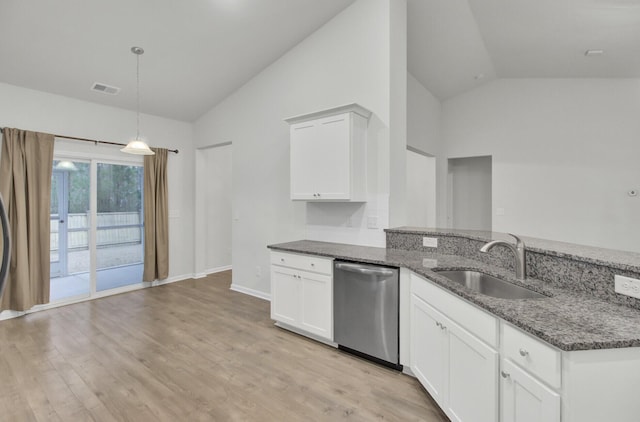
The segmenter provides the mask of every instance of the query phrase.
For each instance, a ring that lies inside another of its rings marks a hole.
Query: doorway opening
[[[461,229],[481,230],[492,231],[492,156],[479,156],[477,157],[469,157],[448,159],[448,224],[450,228]]]
[[[436,227],[436,158],[426,153],[413,149],[407,149],[406,165],[407,207],[407,225],[418,227]]]

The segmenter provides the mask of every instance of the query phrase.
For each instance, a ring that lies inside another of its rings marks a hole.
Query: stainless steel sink
[[[518,286],[508,282],[499,279],[490,275],[474,271],[460,270],[454,271],[437,271],[437,273],[472,290],[488,296],[507,299],[531,299],[546,298],[546,296],[523,287]]]

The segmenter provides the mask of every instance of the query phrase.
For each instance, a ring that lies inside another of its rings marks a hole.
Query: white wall
[[[195,139],[198,147],[233,141],[233,285],[249,292],[266,295],[270,290],[268,244],[306,238],[337,240],[337,236],[346,236],[343,241],[384,245],[384,232],[366,228],[366,215],[377,215],[380,228],[388,226],[389,164],[390,138],[390,20],[391,0],[358,0],[198,120],[195,124]],[[282,120],[291,116],[355,102],[373,111],[369,126],[369,190],[371,201],[358,207],[347,204],[309,204],[309,212],[305,203],[289,200],[289,146],[288,125]]]
[[[389,53],[390,61],[390,93],[389,97],[390,117],[390,175],[389,226],[394,227],[406,225],[407,219],[406,163],[407,129],[407,7],[406,0],[391,0],[389,15],[390,49]]]
[[[105,106],[51,94],[0,83],[0,126],[65,135],[126,143],[136,130],[136,112]],[[170,278],[192,277],[193,271],[193,205],[194,201],[193,180],[193,141],[192,124],[143,114],[141,118],[141,134],[147,138],[152,146],[181,149],[179,154],[169,154],[168,172],[169,174]],[[103,157],[111,156],[116,158],[122,155],[116,147],[96,146],[88,143],[76,142],[74,147],[79,151],[95,151]]]
[[[441,102],[410,73],[407,76],[407,145],[436,158],[436,177],[439,182],[436,187],[437,200],[436,207],[437,218],[436,222],[439,227],[446,227],[446,189],[447,169],[446,158],[444,151],[441,129]]]
[[[640,188],[640,79],[500,79],[444,102],[443,107],[443,135],[449,157],[493,155],[493,229],[548,239],[627,250],[640,251],[640,228],[638,217],[640,213],[640,197],[629,197],[626,191]],[[504,215],[496,215],[496,208],[504,208]]]

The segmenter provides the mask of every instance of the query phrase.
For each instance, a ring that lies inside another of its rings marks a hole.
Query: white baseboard
[[[152,282],[144,282],[109,290],[102,292],[98,292],[92,297],[79,297],[71,298],[41,305],[37,305],[26,311],[19,311],[7,310],[0,312],[0,321],[16,318],[24,315],[47,310],[63,306],[99,299],[118,294],[129,292],[176,282],[194,278],[193,274],[184,274],[182,275],[174,276],[164,280],[156,280]]]
[[[270,294],[260,291],[237,285],[238,284],[231,284],[230,290],[245,294],[269,301],[271,300],[271,298]]]
[[[150,283],[150,287],[160,286],[161,285],[173,283],[179,281],[196,278],[194,274],[185,274],[181,275],[175,276],[162,280],[155,280]]]
[[[227,266],[216,267],[211,269],[206,270],[202,272],[194,274],[193,278],[196,279],[203,278],[207,276],[208,275],[225,271],[231,270],[232,266],[231,265],[227,265]]]

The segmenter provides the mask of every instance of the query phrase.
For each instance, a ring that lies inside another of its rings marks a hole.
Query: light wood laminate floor
[[[268,302],[229,290],[231,274],[227,272],[196,280],[189,280],[36,313],[19,318],[0,322],[0,421],[334,421],[338,420],[443,421],[447,419],[415,379],[376,365],[275,327],[270,319]]]

